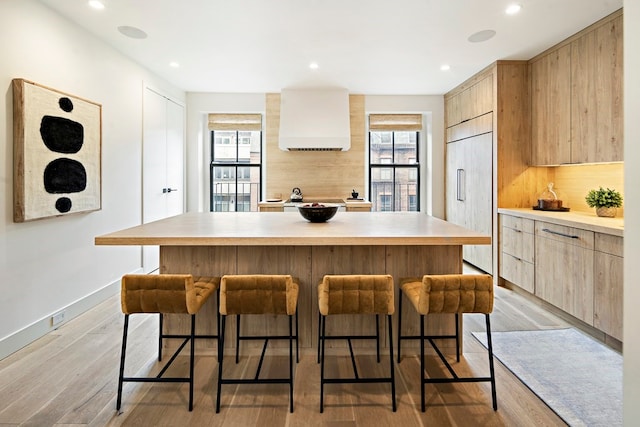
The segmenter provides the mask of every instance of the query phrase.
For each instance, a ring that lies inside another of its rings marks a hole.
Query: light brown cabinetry
[[[535,221],[535,295],[592,326],[593,323],[594,303],[594,232],[540,221]]]
[[[622,12],[618,11],[530,61],[531,87],[531,117],[532,165],[544,165],[623,161],[622,105]]]
[[[594,300],[594,326],[617,339],[622,341],[623,326],[623,238],[606,234],[596,233],[595,238],[594,269],[594,285],[595,289]]]
[[[534,234],[534,221],[529,219],[520,218],[507,215],[500,215],[501,229],[501,237],[500,241],[501,251],[500,276],[506,280],[519,286],[530,293],[534,293],[534,263],[535,257]]]
[[[498,234],[497,207],[521,207],[530,206],[529,175],[527,171],[530,160],[530,110],[528,65],[527,61],[497,61],[469,79],[445,95],[446,129],[447,146],[446,153],[446,219],[470,227],[477,221],[488,227],[475,229],[484,232],[485,228],[492,237],[491,248],[465,250],[464,259],[481,268],[489,273],[498,272]],[[465,172],[459,172],[461,162],[465,160],[485,169],[484,173],[473,180],[469,174],[470,166],[466,165],[462,168],[466,171],[466,195],[471,193],[489,207],[484,210],[470,209],[456,200],[460,194],[458,183]],[[459,143],[480,135],[491,141],[482,153],[465,154]],[[484,261],[471,261],[470,257],[483,253]]]
[[[449,127],[469,120],[487,113],[493,111],[493,79],[490,74],[469,87],[452,96],[447,100],[445,108],[447,126]]]
[[[532,128],[532,163],[536,165],[571,163],[571,47],[567,45],[550,53],[531,64],[531,91],[532,109],[531,114]]]

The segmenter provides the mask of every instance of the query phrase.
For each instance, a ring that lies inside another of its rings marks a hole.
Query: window
[[[262,145],[261,118],[260,114],[209,114],[209,127],[211,131],[210,191],[210,211],[257,211],[260,198],[261,180],[261,149]]]
[[[373,211],[419,211],[419,170],[418,153],[422,116],[418,114],[412,115],[385,115],[371,114],[369,118],[369,191]]]

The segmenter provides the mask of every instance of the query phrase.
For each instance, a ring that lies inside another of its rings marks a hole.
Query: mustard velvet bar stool
[[[195,335],[195,316],[210,296],[219,289],[220,277],[193,276],[189,274],[162,274],[156,275],[130,274],[122,277],[121,284],[121,308],[124,315],[123,335],[118,385],[116,409],[120,410],[121,404],[123,382],[168,382],[172,383],[183,382],[189,383],[189,411],[193,410],[193,390],[195,342],[195,338],[218,338],[218,335]],[[163,338],[180,338],[184,340],[156,377],[125,377],[124,375],[129,319],[129,315],[138,313],[158,313],[160,318],[160,324],[158,361],[162,360],[162,348]],[[188,335],[164,334],[162,328],[163,314],[189,314],[191,318],[190,332]],[[162,377],[187,343],[190,343],[189,377]]]
[[[296,341],[296,361],[298,357],[298,326],[297,303],[299,291],[299,284],[298,279],[289,275],[267,275],[255,274],[253,275],[226,275],[222,277],[220,287],[220,304],[221,324],[219,346],[219,357],[216,406],[216,413],[219,413],[221,394],[223,384],[289,384],[289,410],[293,413],[293,341]],[[236,315],[237,323],[236,346],[236,364],[238,360],[238,348],[241,340],[265,340],[254,379],[230,378],[223,378],[223,371],[226,319],[227,315]],[[288,335],[251,335],[240,336],[240,315],[258,314],[288,315]],[[259,378],[266,350],[269,340],[283,340],[288,338],[289,344],[289,378]],[[293,331],[293,321],[295,317],[295,335]]]
[[[320,413],[324,408],[324,385],[340,383],[391,383],[392,411],[396,411],[395,375],[394,370],[392,324],[392,316],[394,312],[394,284],[392,276],[388,275],[325,275],[318,287],[318,300],[320,316],[320,356],[321,370]],[[355,360],[351,340],[356,339],[360,340],[365,339],[376,340],[378,349],[377,354],[379,363],[379,346],[378,315],[387,315],[389,336],[390,373],[388,377],[366,378],[360,377]],[[339,314],[368,315],[376,315],[376,335],[326,335],[326,323],[329,316]],[[348,343],[352,365],[354,372],[354,378],[325,378],[325,342],[330,339],[346,339]]]
[[[421,278],[402,278],[400,282],[401,293],[399,302],[398,325],[398,363],[400,363],[401,341],[409,339],[420,339],[421,399],[421,411],[425,413],[425,383],[490,382],[492,395],[493,409],[497,411],[494,364],[490,322],[490,314],[493,309],[494,297],[492,276],[483,274],[476,275],[450,274],[452,275],[426,275]],[[483,313],[485,317],[490,376],[486,377],[459,377],[446,359],[434,340],[439,339],[454,339],[456,343],[456,361],[460,360],[460,339],[459,316],[465,313]],[[425,335],[424,321],[426,315],[438,313],[451,313],[455,315],[455,335]],[[425,360],[424,355],[425,339],[432,346],[452,377],[448,378],[425,378]],[[412,304],[420,316],[420,335],[416,336],[402,335],[401,323],[403,294]]]

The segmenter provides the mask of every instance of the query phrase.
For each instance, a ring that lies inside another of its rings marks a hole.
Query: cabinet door
[[[571,138],[570,134],[571,118],[571,45],[567,45],[550,53],[531,64],[532,128],[532,165],[551,165],[567,163],[571,163]]]
[[[450,222],[465,227],[465,216],[466,206],[464,202],[464,169],[462,147],[462,143],[460,141],[446,144],[446,219]]]
[[[593,233],[582,230],[574,229],[536,221],[535,250],[535,295],[593,326],[594,300],[594,266]]]
[[[467,228],[488,235],[492,237],[492,132],[471,138],[462,141],[464,149],[465,200],[466,208],[465,213]],[[463,250],[463,258],[467,261],[486,272],[492,275],[492,245],[464,245]]]
[[[619,340],[622,340],[623,325],[623,259],[622,257],[596,251],[594,260],[595,266],[594,325],[597,328]]]
[[[594,326],[617,339],[622,341],[623,323],[623,238],[596,232],[595,239],[595,261],[594,272],[595,276],[594,313]]]
[[[447,127],[450,127],[460,123],[462,121],[461,117],[460,102],[460,95],[456,94],[445,101],[445,112],[446,116],[445,118]]]
[[[584,35],[571,43],[572,92],[571,119],[572,163],[623,161],[622,121],[623,117],[622,92],[622,16]]]

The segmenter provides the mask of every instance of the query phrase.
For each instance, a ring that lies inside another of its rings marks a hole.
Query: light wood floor
[[[553,426],[564,424],[552,411],[502,365],[496,360],[498,412],[492,410],[489,384],[459,384],[427,387],[427,411],[420,413],[420,391],[419,362],[416,356],[406,356],[396,367],[397,413],[391,412],[389,385],[327,385],[325,389],[325,411],[319,414],[319,366],[315,361],[315,352],[307,350],[295,368],[295,409],[293,414],[288,413],[288,389],[286,385],[263,385],[223,386],[222,410],[215,415],[216,356],[196,356],[196,378],[193,413],[187,410],[188,389],[186,385],[125,383],[122,410],[117,414],[115,405],[122,322],[118,296],[112,298],[23,349],[0,361],[0,425],[59,426],[69,425],[110,426],[252,426],[376,426],[380,425],[421,426]],[[493,331],[542,329],[568,326],[565,322],[510,290],[499,288],[496,292],[495,309],[491,319]],[[132,316],[127,368],[128,374],[157,372],[156,353],[157,316]],[[461,374],[487,375],[486,350],[469,334],[473,331],[484,331],[484,317],[475,315],[465,315],[464,357],[456,367]],[[233,363],[233,357],[225,358],[225,371],[232,375],[253,375],[258,357],[243,356],[238,366]],[[362,356],[357,358],[361,375],[387,375],[388,359],[375,364],[375,356]],[[265,361],[263,375],[286,375],[286,357],[272,356]],[[351,375],[349,357],[332,358],[333,370],[327,374]],[[186,374],[188,357],[179,357],[173,371],[178,375]],[[428,371],[436,375],[442,373],[442,366],[430,357]]]

